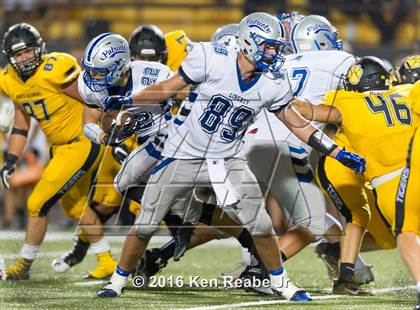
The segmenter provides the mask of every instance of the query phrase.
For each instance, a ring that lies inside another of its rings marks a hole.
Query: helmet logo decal
[[[332,31],[331,27],[327,24],[326,23],[322,24],[319,24],[311,25],[307,27],[307,32],[309,33],[313,31],[316,33],[320,31]]]
[[[112,47],[108,50],[103,51],[102,53],[103,57],[108,58],[112,58],[117,54],[122,53],[126,53],[127,50],[125,45],[118,45],[120,46]]]
[[[348,81],[353,85],[357,85],[360,81],[361,78],[363,74],[363,70],[361,66],[359,65],[354,65],[349,71],[347,75]]]
[[[272,28],[267,24],[261,21],[262,20],[254,19],[250,19],[252,18],[248,19],[247,18],[246,22],[250,29],[251,28],[256,28],[264,32],[268,33],[272,32]]]
[[[417,55],[415,56],[410,57],[406,60],[405,67],[408,68],[412,69],[420,67],[420,56]]]

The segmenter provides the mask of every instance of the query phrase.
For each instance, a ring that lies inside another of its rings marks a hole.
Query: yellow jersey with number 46
[[[414,127],[417,126],[418,118],[408,104],[407,96],[414,85],[410,84],[394,86],[391,90],[360,93],[341,90],[337,92],[333,91],[328,92],[324,99],[323,104],[334,106],[340,111],[342,118],[342,126],[340,130],[348,139],[353,149],[367,160],[367,169],[365,174],[368,180],[388,173],[401,168],[405,166],[405,161],[409,143],[414,131]]]
[[[30,116],[36,119],[49,141],[53,144],[59,145],[68,143],[74,141],[83,136],[82,125],[83,104],[78,101],[68,96],[63,92],[63,88],[76,79],[81,70],[75,58],[69,54],[63,53],[51,53],[46,55],[34,74],[25,81],[21,79],[11,65],[7,66],[3,74],[0,78],[0,87],[5,93],[8,96]]]

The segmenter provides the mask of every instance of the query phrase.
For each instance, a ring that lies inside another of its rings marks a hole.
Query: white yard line
[[[48,232],[45,237],[44,241],[57,241],[74,240],[74,232]],[[25,232],[19,231],[0,231],[0,240],[11,240],[22,241],[25,236]],[[239,243],[233,238],[229,238],[227,239],[213,240],[199,247],[226,246],[235,246],[235,245],[239,247]],[[151,240],[150,245],[153,247],[157,246],[162,245],[172,239],[168,236],[154,236]],[[119,242],[123,243],[125,240],[125,236],[122,232],[120,236],[106,236],[106,239],[112,242]]]
[[[260,306],[276,304],[281,304],[288,303],[292,304],[294,303],[287,300],[272,300],[268,301],[264,301],[246,302],[241,303],[227,304],[211,306],[200,307],[184,308],[178,308],[178,310],[208,310],[227,309],[247,307]],[[384,293],[388,292],[405,290],[409,289],[413,289],[416,287],[415,286],[397,287],[393,287],[377,289],[372,289],[372,293]],[[336,299],[346,297],[350,297],[345,295],[327,295],[323,296],[314,296],[312,300],[321,300]]]
[[[93,281],[87,281],[75,282],[74,285],[79,286],[94,286],[102,284],[104,284],[108,281],[102,280],[97,280]]]

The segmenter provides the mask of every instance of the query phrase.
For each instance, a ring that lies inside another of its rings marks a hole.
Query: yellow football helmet
[[[414,84],[416,81],[420,79],[420,55],[411,55],[406,57],[402,60],[400,65],[397,70],[398,80],[399,84],[406,84],[410,83]]]

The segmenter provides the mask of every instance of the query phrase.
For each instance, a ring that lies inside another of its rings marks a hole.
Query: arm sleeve
[[[204,47],[202,43],[196,43],[193,48],[181,65],[178,71],[181,76],[187,83],[192,84],[199,84],[205,80],[206,70],[206,55]]]

